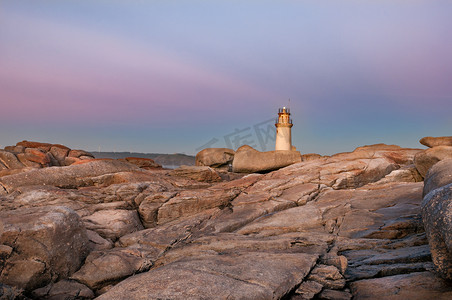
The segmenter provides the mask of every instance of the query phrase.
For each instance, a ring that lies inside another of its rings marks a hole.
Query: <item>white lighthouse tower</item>
[[[278,113],[278,118],[275,124],[276,128],[276,137],[275,150],[295,150],[292,145],[291,138],[291,127],[293,126],[292,121],[290,118],[290,109],[285,107],[279,108]]]

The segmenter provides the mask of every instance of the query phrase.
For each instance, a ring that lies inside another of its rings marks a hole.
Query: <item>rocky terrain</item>
[[[14,146],[8,146],[4,149],[0,151],[0,176],[8,175],[29,170],[35,168],[41,168],[53,166],[68,166],[80,161],[95,158],[92,154],[82,150],[72,150],[64,145],[56,144],[42,143],[26,141],[23,141],[18,143]]]
[[[341,153],[328,157],[312,154],[302,156],[302,161],[280,169],[262,174],[232,173],[227,171],[236,154],[230,149],[209,150],[209,155],[196,157],[198,166],[187,166],[172,170],[165,170],[141,159],[117,160],[93,159],[86,152],[72,163],[45,164],[27,166],[21,153],[48,154],[53,147],[41,149],[38,142],[23,148],[8,147],[0,151],[3,170],[0,174],[0,299],[326,299],[452,299],[452,137],[421,139],[428,149],[409,149],[383,144],[360,147],[349,153]]]
[[[134,157],[147,158],[151,159],[160,165],[165,166],[195,165],[195,157],[188,155],[179,153],[173,154],[146,153],[128,152],[103,152],[91,151],[90,153],[96,158],[104,158],[123,159],[129,157]]]

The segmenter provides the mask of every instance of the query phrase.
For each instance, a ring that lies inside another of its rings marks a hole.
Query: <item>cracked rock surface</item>
[[[358,148],[353,152],[324,157],[318,156],[266,174],[229,174],[212,169],[200,168],[178,171],[139,168],[124,161],[88,161],[83,164],[60,167],[55,176],[47,176],[46,185],[36,185],[36,181],[29,179],[18,184],[12,179],[27,175],[28,171],[0,177],[0,182],[7,188],[0,197],[0,271],[3,290],[36,299],[93,299],[206,299],[449,299],[452,295],[452,286],[437,275],[429,244],[431,233],[426,234],[421,211],[424,186],[421,176],[413,164],[415,155],[421,151],[380,144]],[[39,179],[52,167],[33,171]]]

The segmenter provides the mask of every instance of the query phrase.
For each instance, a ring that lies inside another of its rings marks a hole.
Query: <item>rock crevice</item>
[[[409,297],[446,299],[452,295],[452,286],[435,275],[449,276],[448,248],[450,236],[447,207],[452,189],[448,170],[452,169],[445,157],[425,173],[425,186],[412,163],[422,150],[380,144],[358,148],[352,152],[325,157],[315,156],[265,174],[236,174],[207,166],[166,170],[152,167],[145,161],[87,160],[66,166],[34,169],[12,174],[0,174],[0,187],[6,188],[0,199],[0,277],[7,293],[17,293],[16,288],[24,289],[23,295],[44,299],[61,298],[138,299],[235,298],[262,299],[344,299],[373,297],[376,291],[395,300]],[[85,154],[53,145],[23,143],[10,150],[38,149],[51,153],[55,160]],[[217,151],[214,165],[225,167],[232,157],[223,150]],[[203,164],[210,165],[209,157],[203,156]],[[420,282],[432,283],[430,289]]]

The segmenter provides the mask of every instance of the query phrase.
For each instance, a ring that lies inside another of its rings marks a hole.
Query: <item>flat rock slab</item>
[[[178,219],[178,218],[190,216],[194,215],[208,209],[225,206],[238,195],[240,191],[237,189],[226,190],[214,189],[206,189],[204,190],[187,190],[179,193],[159,208],[157,217],[159,225]]]
[[[269,216],[263,217],[245,226],[236,232],[243,234],[265,233],[272,234],[276,233],[278,234],[290,232],[313,230],[323,231],[321,210],[317,207],[308,203],[307,205],[288,209]]]
[[[351,289],[355,300],[356,299],[390,299],[398,300],[413,299],[426,300],[424,299],[447,300],[452,299],[452,286],[430,272],[419,272],[415,273],[391,276],[380,278],[356,281],[351,284]]]
[[[382,264],[399,263],[408,263],[423,262],[430,261],[430,253],[428,245],[422,245],[420,246],[408,247],[404,248],[394,249],[387,249],[384,253],[373,255],[361,261],[361,264],[376,265]]]
[[[232,165],[233,171],[236,172],[248,173],[261,172],[266,172],[279,169],[295,163],[301,162],[301,154],[297,151],[273,151],[261,152],[256,150],[249,146],[246,145],[241,147],[236,151]]]
[[[444,136],[442,137],[425,137],[421,139],[420,140],[419,142],[424,145],[431,148],[433,147],[440,146],[452,146],[452,136]]]
[[[214,299],[272,299],[272,291],[261,287],[255,284],[244,282],[224,276],[188,269],[172,269],[166,266],[155,270],[131,277],[123,281],[116,285],[104,294],[97,298],[97,300],[121,300],[125,299],[136,300],[140,299],[145,300],[153,299],[158,300],[162,299],[185,300]]]
[[[181,219],[161,225],[157,227],[138,231],[124,236],[119,239],[117,244],[121,247],[127,247],[137,245],[145,247],[149,246],[164,249],[172,246],[191,237],[213,214],[218,213],[219,209],[214,208],[187,218]]]
[[[139,170],[137,166],[128,163],[115,160],[95,160],[83,164],[73,165],[65,167],[55,167],[33,170],[29,172],[16,174],[0,178],[0,184],[9,192],[23,186],[40,185],[48,185],[66,188],[75,188],[85,183],[81,179],[88,177],[93,177],[116,172]]]
[[[247,236],[235,233],[223,233],[212,236],[205,236],[192,241],[188,245],[174,248],[167,252],[156,264],[166,264],[189,257],[199,257],[208,254],[220,254],[222,255],[238,253],[251,252],[290,253],[302,253],[307,254],[322,255],[326,253],[329,245],[333,242],[334,238],[332,235],[307,232],[305,233],[291,233],[283,235],[264,237]]]
[[[289,253],[266,253],[249,252],[229,255],[208,255],[184,259],[127,279],[115,286],[106,293],[102,295],[99,299],[224,299],[278,299],[287,294],[302,281],[314,265],[319,256],[300,253],[293,254]]]
[[[334,224],[328,228],[330,232],[336,231],[336,227],[339,227],[337,233],[342,236],[358,238],[358,237],[381,238],[399,238],[409,233],[415,232],[420,225],[415,216],[420,215],[420,206],[422,199],[422,193],[423,183],[391,183],[374,186],[365,186],[357,189],[349,190],[327,190],[319,195],[315,203],[308,202],[308,205],[315,205],[319,210],[323,211],[322,218],[326,224]]]
[[[186,178],[191,179],[202,182],[220,182],[221,178],[217,172],[213,169],[207,166],[182,166],[178,168],[173,170],[171,170],[168,174],[171,176],[185,177]]]

